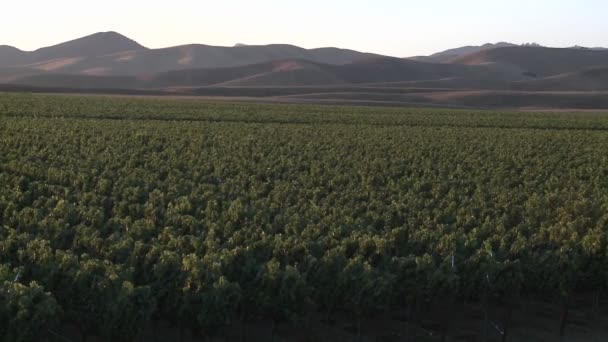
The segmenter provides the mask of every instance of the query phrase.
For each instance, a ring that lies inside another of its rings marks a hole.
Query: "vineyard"
[[[533,300],[555,305],[548,328],[556,339],[572,332],[573,310],[583,310],[587,321],[606,319],[605,297],[608,289],[608,115],[587,113],[511,113],[447,110],[255,104],[203,103],[191,100],[0,94],[0,335],[2,341],[73,340],[143,341],[160,322],[172,327],[179,339],[239,341],[254,337],[254,322],[266,322],[268,328],[259,341],[288,341],[280,327],[286,325],[313,332],[321,323],[329,337],[340,321],[351,321],[349,341],[425,341],[458,340],[454,318],[465,310],[477,312],[475,329],[460,341],[517,341],[516,312]],[[403,329],[389,336],[370,332],[370,321],[385,316],[398,317]]]

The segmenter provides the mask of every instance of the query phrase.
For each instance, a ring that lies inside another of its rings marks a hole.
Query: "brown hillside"
[[[227,68],[182,70],[156,74],[147,81],[144,86],[157,88],[172,87],[232,86],[281,86],[304,85],[323,85],[345,83],[336,79],[335,76],[323,70],[326,65],[300,60],[291,59],[244,66]]]
[[[103,32],[31,52],[25,52],[9,47],[0,47],[0,68],[17,67],[24,67],[65,74],[75,74],[100,76],[153,74],[175,70],[210,68],[224,68],[255,64],[284,59],[300,59],[329,64],[345,64],[372,57],[376,55],[336,48],[304,49],[296,46],[281,44],[258,46],[243,45],[232,47],[211,46],[196,44],[157,49],[147,49],[134,41],[115,32]]]
[[[531,76],[544,77],[556,75],[575,71],[596,66],[604,66],[608,65],[608,51],[602,51],[552,48],[535,47],[506,47],[494,49],[486,50],[453,59],[450,63],[454,64],[477,65],[498,64],[507,67],[511,67],[518,68],[521,72]]]
[[[490,75],[503,81],[511,79],[507,76],[495,74],[486,67],[443,64],[432,64],[394,58],[374,58],[343,65],[332,65],[297,59],[290,59],[236,67],[179,70],[154,74],[126,77],[87,75],[70,76],[58,73],[47,74],[23,78],[15,82],[23,85],[89,88],[155,88],[221,86],[308,86],[358,84],[382,84],[394,82],[408,82],[436,80],[452,81],[455,88],[460,83],[473,84]]]
[[[581,71],[568,73],[530,81],[522,82],[518,82],[513,85],[514,89],[537,91],[565,91],[569,90],[586,91],[595,91],[608,90],[608,66],[606,67],[601,67],[591,68]]]
[[[511,43],[503,42],[498,42],[500,43],[492,44],[490,43],[479,46],[465,46],[457,48],[450,49],[427,56],[420,56],[410,57],[410,59],[419,61],[435,63],[445,63],[459,57],[475,53],[480,51],[504,47],[517,46]]]
[[[143,83],[135,77],[127,76],[99,76],[81,75],[59,74],[45,73],[47,74],[37,74],[24,77],[10,83],[26,86],[50,88],[93,89],[137,89],[142,87]]]
[[[37,69],[27,68],[0,68],[0,83],[10,83],[18,81],[28,77],[36,76],[40,76],[46,74],[45,72]]]
[[[234,80],[216,85],[221,86],[270,86],[290,86],[288,87],[299,86],[336,85],[347,84],[334,74],[326,70],[327,66],[298,60],[288,60],[286,61],[280,61],[272,64],[272,70],[243,78]]]
[[[101,32],[91,35],[49,47],[39,49],[33,52],[34,60],[38,62],[43,61],[73,57],[90,57],[107,55],[123,51],[130,51],[147,50],[143,46],[128,38],[115,32]]]
[[[608,51],[596,51],[588,49],[559,49],[535,47],[498,47],[506,44],[471,46],[448,50],[432,56],[459,56],[445,63],[433,63],[381,56],[336,48],[304,49],[293,45],[280,44],[260,46],[239,44],[233,47],[210,46],[193,44],[159,49],[149,49],[115,32],[104,32],[30,52],[22,51],[9,46],[0,46],[0,83],[9,83],[14,85],[88,91],[94,89],[130,91],[181,92],[201,91],[239,96],[236,92],[267,94],[267,89],[292,88],[313,87],[319,89],[333,87],[376,88],[365,92],[368,97],[375,98],[379,92],[382,100],[387,89],[430,88],[459,91],[485,90],[492,91],[597,91],[608,90]],[[533,98],[526,94],[519,94],[517,98]],[[483,93],[491,99],[494,93]],[[306,90],[292,94],[311,93]],[[484,99],[474,99],[481,104]],[[431,101],[441,102],[437,97]],[[263,90],[250,90],[256,87]]]
[[[12,66],[23,62],[23,60],[27,54],[27,53],[16,48],[11,46],[5,45],[0,45],[0,68],[4,68]]]

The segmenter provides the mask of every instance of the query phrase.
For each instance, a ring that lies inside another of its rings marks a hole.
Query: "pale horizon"
[[[143,5],[114,0],[108,0],[98,7],[72,0],[60,0],[52,3],[12,2],[3,6],[5,15],[0,26],[0,45],[10,45],[25,51],[30,51],[86,36],[97,32],[114,31],[126,36],[149,48],[160,48],[189,44],[202,44],[220,46],[232,46],[238,43],[250,45],[289,44],[307,48],[336,47],[400,57],[430,54],[455,47],[501,42],[519,44],[532,42],[551,47],[568,47],[576,45],[591,47],[607,47],[608,43],[605,34],[608,30],[608,24],[602,16],[608,12],[608,3],[598,0],[568,1],[528,1],[518,0],[507,3],[489,3],[479,0],[470,0],[463,4],[445,0],[416,3],[409,1],[381,0],[371,3],[360,1],[334,1],[330,3],[313,0],[303,4],[287,3],[275,0],[259,1],[255,3],[235,0],[220,3],[188,0],[172,1],[169,7],[164,1],[151,1]]]

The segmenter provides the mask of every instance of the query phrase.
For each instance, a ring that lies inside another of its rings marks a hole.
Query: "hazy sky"
[[[148,47],[155,48],[190,43],[202,43],[214,45],[289,43],[309,48],[329,46],[336,46],[397,56],[427,54],[457,46],[502,41],[517,43],[534,42],[549,46],[608,46],[608,0],[344,0],[307,0],[303,1],[273,0],[150,0],[146,1],[124,0],[84,1],[80,0],[4,0],[0,6],[0,44],[12,45],[25,50],[31,50],[101,31],[117,31]]]

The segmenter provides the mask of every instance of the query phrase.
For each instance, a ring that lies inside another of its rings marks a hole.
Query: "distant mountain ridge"
[[[465,46],[457,48],[449,49],[444,51],[438,52],[429,56],[419,56],[411,57],[410,59],[427,62],[436,63],[444,63],[456,58],[469,54],[485,50],[504,47],[518,46],[515,44],[504,42],[499,42],[495,44],[488,43],[480,46]]]
[[[450,49],[432,54],[428,56],[419,56],[409,57],[409,59],[420,61],[435,63],[445,63],[466,55],[476,53],[482,51],[506,47],[545,47],[536,43],[515,44],[506,42],[499,42],[494,44],[490,43],[478,46],[473,45]],[[608,50],[607,48],[597,47],[586,47],[576,45],[568,48],[568,49],[587,50],[599,51]]]
[[[278,59],[295,58],[330,64],[344,64],[378,55],[337,48],[306,49],[286,44],[278,44],[261,46],[243,45],[232,47],[224,47],[195,44],[156,49],[148,49],[133,40],[115,32],[102,32],[67,42],[29,52],[6,46],[0,47],[0,68],[11,68],[32,69],[44,72],[105,76],[134,75],[164,72],[183,69],[231,67],[260,63]]]
[[[597,48],[546,48],[534,43],[521,45],[503,42],[455,48],[431,55],[412,58],[397,58],[337,48],[306,49],[288,44],[277,44],[260,46],[239,44],[229,47],[194,44],[157,49],[150,49],[116,32],[102,32],[33,51],[23,51],[10,46],[0,45],[0,83],[22,89],[28,86],[43,89],[66,89],[92,91],[148,92],[178,94],[229,94],[235,96],[254,93],[260,95],[286,92],[290,94],[317,92],[316,97],[331,96],[349,97],[356,101],[387,99],[387,94],[379,97],[378,93],[393,92],[388,98],[413,89],[425,89],[429,92],[458,92],[483,91],[477,93],[518,91],[522,92],[565,91],[569,92],[608,91],[608,50]],[[339,95],[337,89],[364,89],[355,93]],[[334,89],[329,96],[323,94],[330,88]],[[435,95],[427,97],[434,101],[439,98]],[[475,97],[476,101],[483,103],[482,97]],[[415,100],[417,95],[407,95]]]
[[[522,46],[516,46],[485,50],[463,56],[452,60],[451,63],[470,65],[492,65],[506,67],[526,73],[533,77],[547,77],[569,72],[573,72],[594,67],[608,66],[608,51],[600,50],[586,50],[565,48],[553,48]]]
[[[591,50],[600,51],[604,50],[608,50],[608,48],[600,47],[587,47],[575,45],[576,46],[571,47],[571,49]]]
[[[24,67],[37,64],[42,65],[46,63],[64,61],[70,58],[77,59],[92,58],[127,51],[142,51],[147,49],[136,42],[115,32],[100,32],[92,35],[51,46],[38,49],[34,51],[23,51],[10,46],[0,46],[0,67],[4,68],[9,67]]]

